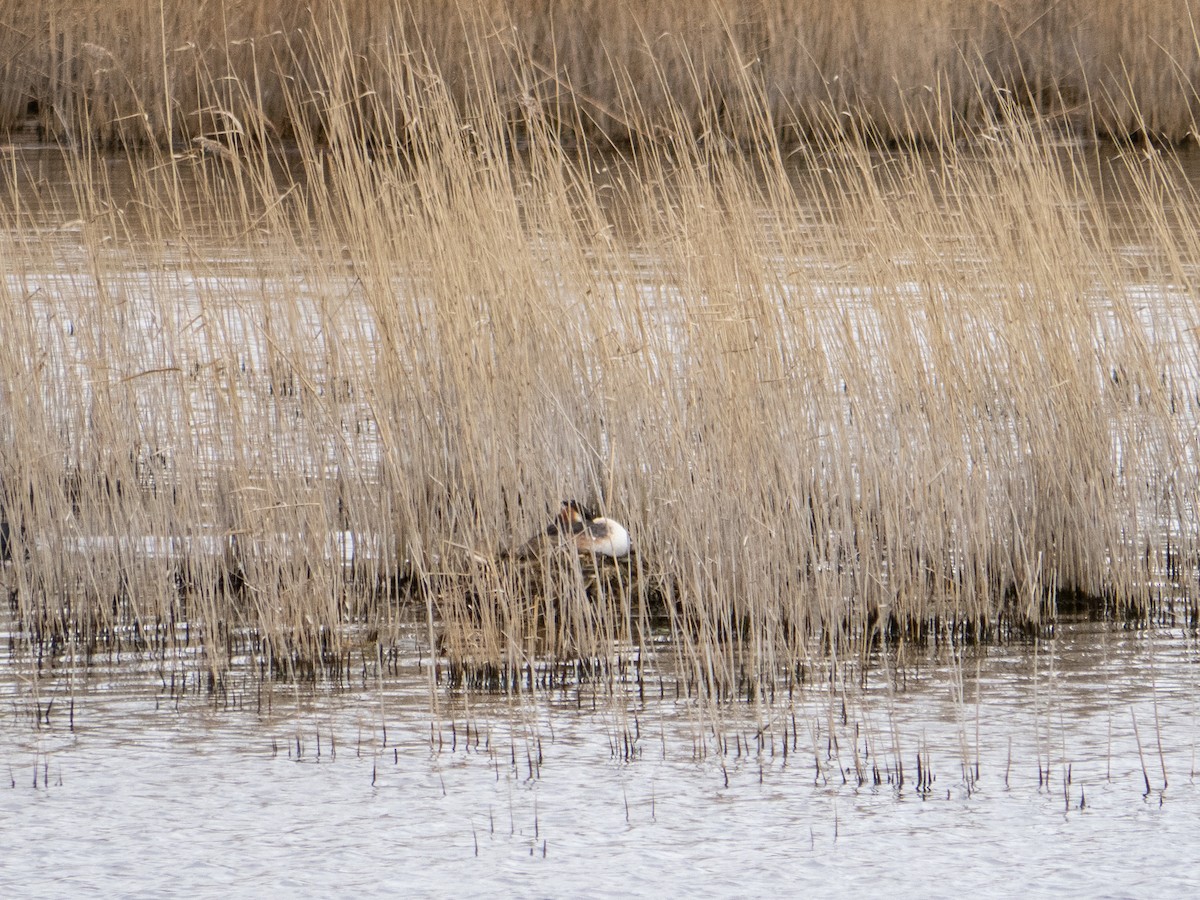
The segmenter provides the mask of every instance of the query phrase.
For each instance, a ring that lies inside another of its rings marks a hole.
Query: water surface
[[[1107,896],[1191,894],[1194,880],[1188,847],[1200,838],[1195,767],[1200,650],[1194,633],[1178,629],[1135,629],[1080,621],[1038,644],[908,660],[880,657],[865,678],[810,686],[772,709],[706,705],[585,685],[532,696],[472,696],[429,685],[429,672],[415,659],[364,687],[267,686],[213,697],[202,688],[174,695],[151,666],[128,659],[61,666],[33,681],[8,650],[0,660],[1,885],[6,896],[221,894],[252,896],[280,888],[300,895],[655,896],[682,891],[711,895],[829,893],[921,896],[1081,894]]]
[[[0,658],[0,896],[329,895],[443,896],[886,895],[925,897],[1040,895],[1182,896],[1196,893],[1190,850],[1200,841],[1196,783],[1198,644],[1196,632],[1179,625],[1138,626],[1065,620],[1036,643],[878,653],[864,666],[817,661],[806,682],[764,704],[699,702],[675,686],[668,647],[647,651],[645,684],[585,682],[511,695],[458,692],[435,678],[419,624],[404,622],[396,663],[382,667],[362,649],[346,677],[314,684],[273,681],[248,657],[235,657],[214,684],[202,647],[173,645],[168,652],[40,653],[8,622]],[[47,224],[30,266],[3,270],[8,294],[25,307],[58,396],[47,403],[57,434],[77,440],[92,427],[82,411],[106,379],[128,387],[141,434],[188,435],[195,445],[183,461],[194,471],[217,471],[250,435],[221,432],[229,383],[270,398],[246,414],[267,436],[256,464],[325,479],[346,458],[374,485],[383,444],[368,399],[337,393],[335,379],[308,373],[318,404],[304,409],[274,371],[263,324],[276,303],[291,303],[301,343],[319,360],[340,334],[357,336],[363,373],[375,366],[373,325],[349,268],[314,287],[285,260],[240,257],[226,246],[109,244],[114,257],[94,269],[79,233],[88,226],[56,151],[19,150],[17,191]],[[120,559],[192,552],[218,556],[227,546],[218,523],[189,537],[144,535]],[[90,532],[43,541],[41,552],[113,552],[118,538]],[[369,533],[321,535],[321,559],[349,553],[381,557]],[[1191,302],[1150,277],[1127,292],[1173,309]],[[1137,222],[1117,221],[1130,255],[1157,264]],[[100,296],[114,297],[118,328],[90,324]],[[1103,182],[1102,196],[1121,196],[1118,169],[1099,165],[1090,176]],[[830,306],[861,300],[861,287],[830,281]],[[128,371],[98,372],[114,334]],[[337,425],[297,430],[293,421],[317,408]],[[1180,177],[1195,182],[1200,154],[1183,156]],[[112,162],[113,197],[121,202],[122,163]],[[201,339],[201,313],[216,337]]]

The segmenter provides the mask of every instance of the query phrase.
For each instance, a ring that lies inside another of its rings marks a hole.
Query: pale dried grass
[[[791,135],[821,133],[831,121],[894,139],[936,140],[949,128],[976,130],[1009,98],[1042,114],[1111,136],[1145,133],[1175,141],[1195,134],[1199,66],[1194,15],[1186,3],[1170,0],[1136,3],[993,3],[778,0],[750,5],[730,1],[637,3],[600,0],[568,4],[503,0],[464,2],[346,0],[309,7],[275,1],[160,4],[5,0],[0,15],[0,128],[17,128],[33,102],[42,135],[59,140],[124,143],[252,140],[265,134],[293,135],[313,128],[312,112],[331,91],[347,96],[373,94],[379,101],[357,125],[361,137],[388,143],[424,126],[406,91],[412,79],[441,78],[460,112],[489,97],[514,121],[536,106],[563,140],[637,141],[681,117],[694,136],[739,133],[765,109],[775,130]],[[331,44],[347,49],[331,69]],[[742,85],[749,79],[760,99],[749,101]]]
[[[689,680],[717,692],[793,670],[816,654],[868,653],[877,639],[988,638],[1043,622],[1065,589],[1144,615],[1163,594],[1195,594],[1196,340],[1194,195],[1165,159],[1116,154],[1123,194],[1088,178],[1087,148],[1064,147],[1015,112],[970,149],[945,137],[927,154],[886,154],[854,141],[828,142],[806,159],[783,161],[764,102],[731,141],[692,141],[687,108],[675,108],[661,135],[625,160],[563,150],[557,123],[532,106],[518,124],[497,94],[464,102],[436,75],[410,76],[403,95],[424,124],[402,146],[363,145],[360,123],[393,115],[387,101],[335,76],[348,45],[331,36],[309,46],[327,77],[318,109],[303,84],[286,97],[294,121],[317,117],[286,159],[264,145],[129,156],[129,179],[111,177],[112,160],[68,152],[73,195],[63,200],[11,156],[3,213],[3,505],[18,547],[4,575],[30,634],[56,641],[200,642],[214,671],[247,652],[282,674],[339,672],[361,648],[387,646],[406,622],[423,619],[428,645],[510,677],[545,659],[601,659],[616,671],[661,628]],[[629,524],[638,559],[601,586],[570,556],[516,572],[505,555],[574,495]],[[345,533],[358,551],[345,565]]]

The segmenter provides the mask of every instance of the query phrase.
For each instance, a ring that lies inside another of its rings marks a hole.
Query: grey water
[[[1200,843],[1200,802],[1196,782],[1200,639],[1191,625],[1063,620],[1036,640],[993,646],[880,651],[864,662],[818,661],[807,679],[769,702],[703,702],[678,689],[667,646],[646,663],[644,682],[587,680],[514,693],[463,693],[439,680],[428,650],[414,637],[390,666],[361,653],[352,672],[336,682],[293,683],[264,678],[252,659],[234,659],[215,686],[201,648],[165,657],[146,650],[46,652],[0,615],[0,896],[396,896],[863,896],[1194,896],[1200,888],[1191,850]],[[70,366],[74,308],[86,309],[93,284],[76,264],[71,187],[53,151],[32,162],[49,217],[66,218],[43,237],[63,244],[63,271],[3,272]],[[154,330],[181,331],[193,317],[201,292],[192,273],[134,269],[122,274],[131,342]],[[224,309],[226,327],[256,367],[266,355],[247,314]],[[169,320],[138,305],[164,286],[180,301]],[[211,277],[236,294],[247,282],[229,259]],[[360,460],[377,454],[377,435],[363,428]],[[1200,178],[1200,153],[1180,161],[1189,180]],[[206,408],[196,404],[192,428],[206,425]],[[344,555],[346,540],[332,540],[329,554]],[[168,552],[150,535],[145,553]]]
[[[1186,896],[1196,891],[1191,849],[1200,838],[1196,762],[1200,644],[1193,630],[1078,621],[1030,644],[923,653],[903,661],[889,650],[852,678],[815,680],[765,708],[699,703],[666,691],[580,684],[521,695],[463,695],[431,681],[430,662],[414,656],[385,671],[369,666],[342,687],[280,684],[228,675],[232,687],[216,694],[135,654],[31,665],[17,640],[0,652],[0,889],[4,896],[255,896],[280,890],[295,895],[441,896],[888,895],[922,897],[1033,895]]]

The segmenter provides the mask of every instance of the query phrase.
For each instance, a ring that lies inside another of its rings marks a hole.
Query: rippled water
[[[161,678],[154,665],[132,659],[63,665],[31,681],[9,649],[0,663],[3,710],[0,728],[0,887],[4,896],[215,894],[257,895],[268,889],[300,894],[591,896],[687,892],[709,895],[828,893],[928,896],[1071,893],[1108,896],[1190,894],[1195,883],[1190,849],[1200,837],[1195,770],[1200,649],[1195,634],[1178,628],[1134,630],[1081,621],[1034,645],[982,649],[962,657],[878,658],[863,681],[835,679],[757,712],[740,703],[711,709],[667,696],[640,697],[585,685],[535,696],[465,698],[429,682],[429,671],[414,657],[392,674],[367,673],[367,684],[339,690],[246,682],[219,697]]]
[[[40,660],[0,623],[0,896],[331,895],[443,896],[888,895],[922,897],[996,895],[1190,896],[1196,892],[1190,851],[1200,837],[1195,771],[1200,640],[1184,626],[1136,628],[1076,620],[1036,643],[876,657],[865,671],[847,666],[761,708],[742,702],[713,706],[677,697],[669,673],[651,673],[645,697],[634,685],[583,684],[518,696],[464,695],[436,682],[415,640],[395,667],[363,664],[348,684],[317,686],[262,682],[246,660],[237,661],[219,692],[210,690],[203,658],[158,660],[138,654]],[[62,271],[4,273],[69,367],[75,330],[71,303],[86,305],[94,283],[65,264]],[[164,325],[137,305],[164,287],[180,302],[168,332],[191,321],[202,295],[220,292],[188,272],[133,268],[121,280],[132,343]],[[246,344],[241,366],[259,367],[267,355],[242,310],[222,311],[232,344]],[[374,460],[378,436],[366,422],[354,431],[356,459]],[[45,239],[62,241],[64,261],[79,250],[66,224]],[[222,264],[221,283],[238,291],[237,259]],[[143,554],[176,553],[172,544],[147,536]],[[215,554],[223,545],[200,535],[192,546]],[[86,549],[108,538],[89,534],[68,548]],[[337,537],[328,551],[344,557],[353,541]],[[207,422],[204,402],[189,400],[196,422]],[[71,196],[58,169],[44,176]],[[1200,153],[1183,164],[1195,181]]]

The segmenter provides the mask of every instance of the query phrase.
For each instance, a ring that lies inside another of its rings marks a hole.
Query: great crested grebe
[[[594,517],[584,511],[575,500],[565,500],[557,516],[547,529],[547,535],[572,539],[579,551],[615,558],[622,558],[629,554],[631,547],[629,533],[618,521],[604,517]]]

